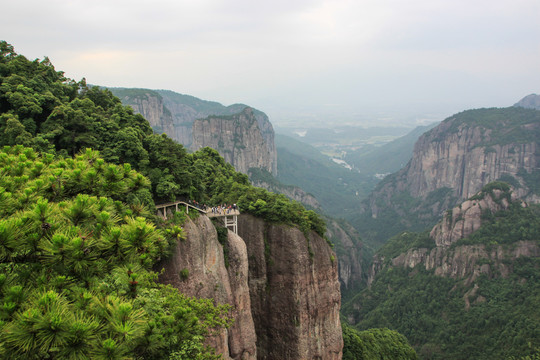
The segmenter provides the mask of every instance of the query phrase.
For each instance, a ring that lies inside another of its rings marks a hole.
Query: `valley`
[[[224,105],[167,90],[102,87],[68,79],[46,59],[30,61],[5,42],[0,42],[0,305],[0,359],[54,358],[227,359],[468,359],[529,359],[538,357],[540,345],[540,169],[540,95],[530,95],[507,108],[464,109],[438,123],[415,127],[296,127],[275,129],[266,113],[245,104]],[[212,206],[235,203],[241,211],[237,235],[217,220],[181,209],[157,217],[155,205],[180,200]]]

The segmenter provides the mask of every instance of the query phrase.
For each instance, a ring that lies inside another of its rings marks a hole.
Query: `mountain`
[[[540,205],[530,205],[520,199],[507,183],[495,182],[485,186],[481,191],[447,212],[444,216],[429,232],[417,233],[406,232],[391,238],[375,255],[370,275],[370,287],[343,306],[343,315],[359,329],[387,326],[404,334],[423,359],[487,359],[532,356],[539,347],[540,317],[537,310],[540,305]]]
[[[538,202],[540,198],[540,143],[540,111],[518,107],[485,109],[470,110],[454,115],[420,137],[415,145],[412,158],[402,170],[386,177],[375,189],[363,205],[363,213],[351,221],[366,240],[376,247],[393,235],[407,229],[418,231],[433,225],[446,209],[473,195],[489,182],[502,179],[514,186],[516,195],[530,202]]]
[[[526,96],[514,105],[514,106],[532,109],[540,110],[540,95],[535,94],[531,94],[527,96]]]
[[[258,167],[266,169],[273,174],[277,175],[277,163],[273,128],[267,116],[262,112],[251,108],[246,112],[247,105],[237,104],[226,106],[216,102],[202,100],[189,95],[178,94],[173,91],[125,88],[109,88],[111,92],[120,98],[123,104],[132,107],[136,113],[142,114],[149,122],[153,130],[158,133],[165,133],[178,142],[193,150],[208,146],[218,149],[220,153],[240,171],[247,174],[247,170],[252,167]],[[195,121],[206,118],[206,122]],[[212,136],[207,133],[215,129]],[[247,140],[254,139],[253,143]],[[205,127],[206,124],[213,129]],[[220,135],[219,139],[213,137]]]
[[[237,171],[247,174],[250,168],[263,169],[275,175],[277,171],[277,155],[274,146],[273,130],[267,119],[265,123],[268,127],[263,132],[253,109],[246,107],[238,114],[223,116],[212,115],[202,119],[195,120],[192,126],[192,132],[193,140],[192,147],[195,151],[206,146],[216,149],[224,158],[227,162],[234,166]]]
[[[435,124],[424,126],[418,126],[409,133],[381,146],[371,146],[348,152],[344,158],[345,161],[363,174],[374,175],[381,174],[387,174],[395,172],[399,170],[405,166],[412,156],[414,145],[420,136],[427,131],[436,126]]]

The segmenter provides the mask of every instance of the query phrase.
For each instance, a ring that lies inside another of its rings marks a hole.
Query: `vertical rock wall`
[[[193,140],[192,149],[197,150],[203,147],[210,147],[215,149],[223,156],[226,161],[234,166],[237,171],[247,174],[250,168],[262,168],[275,175],[277,174],[277,153],[270,150],[273,146],[273,141],[270,147],[260,128],[258,120],[252,108],[245,108],[241,113],[230,116],[211,116],[207,118],[196,120],[193,124]]]
[[[216,230],[207,216],[201,216],[194,222],[188,219],[184,227],[187,237],[185,241],[179,242],[172,257],[159,265],[166,270],[160,276],[160,281],[172,285],[188,296],[214,299],[217,304],[229,304],[233,306],[232,316],[235,320],[233,326],[212,340],[210,344],[227,359],[242,360],[253,360],[257,358],[256,351],[256,337],[251,310],[250,297],[248,283],[248,266],[246,246],[242,239],[232,232],[228,233],[229,257],[229,264],[228,269],[225,265],[222,245],[218,241]],[[182,269],[186,269],[190,272],[187,278],[183,279],[181,275]]]
[[[313,233],[309,237],[309,242],[300,230],[283,225],[269,225],[260,219],[247,215],[242,215],[239,220],[239,233],[246,242],[249,262],[249,285],[258,346],[258,359],[341,359],[343,342],[339,315],[340,303],[340,294],[337,267],[337,259],[325,240]]]
[[[238,220],[239,236],[229,231],[228,236],[228,267],[226,267],[222,247],[219,243],[214,226],[206,216],[201,216],[195,221],[188,220],[184,227],[188,239],[178,243],[173,256],[159,265],[166,270],[160,276],[160,282],[171,284],[187,295],[213,299],[218,303],[227,303],[233,306],[234,326],[213,339],[211,344],[227,359],[243,360],[254,359],[288,359],[295,360],[316,359],[341,360],[343,343],[339,313],[341,298],[338,277],[337,260],[334,253],[323,238],[311,232],[308,241],[303,233],[296,228],[283,225],[268,225],[263,220],[247,215],[241,215]],[[183,280],[181,271],[188,268],[189,276]]]

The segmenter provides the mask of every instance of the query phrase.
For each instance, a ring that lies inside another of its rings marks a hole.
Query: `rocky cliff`
[[[232,327],[213,338],[210,344],[227,359],[242,360],[257,359],[256,337],[254,324],[251,310],[250,293],[248,283],[248,263],[246,245],[242,239],[232,232],[228,232],[228,266],[226,268],[222,245],[218,241],[216,229],[207,216],[201,216],[193,222],[189,218],[184,226],[187,239],[179,242],[172,257],[159,266],[165,270],[160,276],[160,282],[171,284],[185,294],[189,296],[214,299],[217,304],[231,304],[233,309],[231,314],[235,321]]]
[[[110,88],[112,92],[121,99],[123,104],[131,106],[136,113],[140,113],[147,119],[154,130],[159,133],[165,133],[178,142],[193,150],[206,146],[210,146],[216,149],[228,161],[227,154],[236,153],[237,157],[233,158],[238,171],[246,173],[250,167],[260,167],[266,169],[275,176],[277,172],[277,153],[274,142],[274,129],[265,113],[251,108],[251,116],[257,123],[256,128],[250,123],[250,129],[236,129],[234,141],[227,141],[227,134],[216,133],[210,134],[201,134],[200,131],[209,131],[207,127],[198,125],[194,130],[194,123],[199,119],[204,119],[212,116],[217,117],[222,116],[227,117],[234,116],[239,117],[243,115],[234,115],[242,113],[247,106],[242,104],[237,104],[226,106],[216,102],[202,100],[192,96],[180,94],[171,91],[142,89]],[[244,136],[248,139],[259,139],[259,143],[241,144],[239,136]],[[219,137],[223,142],[209,141],[207,136]],[[261,156],[261,160],[255,161],[255,156]],[[226,147],[235,143],[237,147]],[[242,148],[243,152],[238,152],[238,148]],[[218,150],[220,144],[224,145]],[[248,131],[254,131],[253,135]],[[243,164],[244,160],[249,162]]]
[[[210,116],[204,119],[198,119],[193,124],[193,140],[192,149],[197,150],[206,146],[216,149],[224,158],[228,162],[234,166],[237,171],[247,174],[250,168],[260,168],[265,170],[274,175],[277,175],[277,157],[273,143],[273,136],[270,143],[267,142],[264,136],[265,131],[261,128],[253,109],[247,107],[240,113],[229,116]]]
[[[370,196],[365,206],[366,216],[375,219],[386,216],[385,221],[394,221],[397,217],[402,226],[395,231],[413,228],[415,223],[422,226],[433,225],[445,210],[470,197],[488,183],[497,180],[505,181],[513,185],[517,196],[533,203],[540,201],[540,189],[537,184],[540,174],[540,111],[515,107],[500,109],[483,109],[466,111],[449,118],[435,128],[421,136],[415,145],[412,158],[405,168],[383,180]]]
[[[478,230],[486,223],[492,214],[499,214],[503,216],[513,205],[524,208],[528,205],[510,191],[495,188],[488,191],[484,190],[476,194],[470,199],[448,211],[439,223],[434,226],[429,235],[434,244],[432,248],[414,247],[392,258],[390,262],[392,266],[411,268],[421,265],[427,270],[434,270],[434,275],[463,279],[469,284],[475,281],[479,275],[484,274],[490,277],[497,275],[507,277],[512,268],[512,262],[521,256],[530,257],[540,257],[540,248],[538,240],[525,237],[518,241],[508,244],[499,244],[495,241],[491,245],[479,244],[457,244],[459,240],[464,239]],[[385,259],[380,256],[376,256],[369,274],[369,284],[373,281],[377,273],[384,267]]]
[[[358,232],[348,223],[343,220],[337,220],[324,216],[325,222],[327,226],[326,236],[335,246],[334,248],[338,257],[339,281],[340,279],[342,293],[353,290],[361,285],[363,281],[363,271],[362,266],[365,262],[363,248]],[[267,173],[251,169],[249,173],[250,179],[254,186],[261,187],[273,192],[282,194],[293,200],[301,203],[305,206],[312,208],[319,212],[323,209],[317,199],[312,195],[295,186],[285,185],[281,183]]]
[[[313,233],[307,238],[298,229],[282,225],[270,225],[261,220],[248,215],[240,215],[239,220],[239,236],[228,231],[228,267],[226,266],[222,247],[218,241],[216,230],[210,220],[205,215],[185,224],[187,240],[179,242],[173,257],[161,265],[165,270],[160,277],[160,281],[172,284],[188,295],[215,299],[219,303],[232,304],[235,323],[228,331],[213,339],[213,345],[228,359],[341,359],[342,339],[339,315],[340,303],[339,286],[335,256],[325,240]]]
[[[339,314],[341,300],[339,288],[337,265],[334,254],[324,239],[311,232],[307,239],[301,231],[295,228],[281,225],[270,225],[261,220],[248,215],[242,215],[239,220],[239,235],[246,241],[249,261],[249,286],[257,339],[259,359],[342,359],[342,338]]]

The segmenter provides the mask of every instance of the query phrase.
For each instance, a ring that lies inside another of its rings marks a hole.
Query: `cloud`
[[[502,106],[505,100],[509,105],[528,93],[540,91],[537,87],[540,82],[540,21],[540,3],[536,0],[409,0],[279,0],[268,2],[234,0],[80,1],[53,1],[20,0],[3,3],[4,17],[0,28],[5,40],[13,44],[16,50],[30,58],[49,56],[57,68],[76,79],[86,77],[89,82],[112,86],[165,88],[226,103],[255,102],[258,107],[300,109],[324,103],[340,104],[348,111],[360,111],[374,104],[385,104],[388,108],[413,102],[419,105],[454,102],[454,107],[482,105]]]

